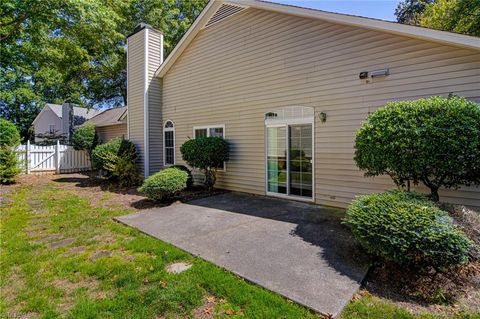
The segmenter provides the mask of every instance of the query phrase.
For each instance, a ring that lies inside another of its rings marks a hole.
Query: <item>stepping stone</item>
[[[178,274],[187,270],[191,268],[192,266],[192,264],[183,262],[178,262],[180,263],[174,263],[167,266],[166,269],[167,272],[172,273]]]
[[[107,257],[111,255],[113,253],[110,251],[102,250],[104,251],[99,251],[94,253],[90,258],[91,261],[95,261],[100,258],[105,257]]]
[[[26,231],[33,231],[44,230],[48,229],[48,226],[49,225],[40,223],[41,224],[32,224],[25,228]]]
[[[65,253],[70,255],[73,254],[77,254],[85,251],[86,249],[86,247],[84,246],[75,246],[77,247],[73,247],[69,249],[69,250]]]
[[[34,243],[43,243],[52,241],[56,239],[60,239],[62,236],[59,234],[52,234],[35,240]]]
[[[36,230],[26,231],[27,235],[30,237],[37,237],[41,235],[45,234],[45,229],[40,229]]]
[[[49,248],[54,249],[63,247],[67,246],[71,244],[75,241],[75,239],[69,238],[68,239],[64,239],[56,242],[53,242],[49,244]]]

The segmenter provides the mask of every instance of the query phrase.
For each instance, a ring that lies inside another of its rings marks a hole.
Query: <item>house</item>
[[[41,136],[56,136],[64,138],[65,140],[69,140],[75,126],[81,125],[87,120],[98,114],[97,110],[74,106],[72,103],[65,103],[61,105],[47,103],[34,120],[32,124],[34,128],[35,138],[35,142],[39,142],[45,139]]]
[[[93,117],[84,124],[94,124],[99,140],[99,142],[103,143],[109,140],[116,138],[127,138],[127,106],[107,109]]]
[[[346,207],[356,195],[383,191],[394,187],[389,177],[366,178],[353,161],[355,133],[369,113],[391,101],[418,98],[452,93],[480,102],[480,38],[378,20],[253,0],[211,1],[164,62],[163,57],[163,35],[146,24],[140,24],[128,38],[127,71],[128,136],[139,148],[143,172],[147,176],[171,164],[183,164],[179,148],[187,139],[200,136],[222,136],[231,143],[231,159],[219,174],[218,186],[230,190],[310,201],[325,205]],[[442,190],[440,194],[445,201],[480,206],[480,188],[463,187],[459,190]]]

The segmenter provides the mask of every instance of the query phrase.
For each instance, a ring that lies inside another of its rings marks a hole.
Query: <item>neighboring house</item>
[[[127,106],[109,109],[108,109],[100,113],[88,120],[85,124],[94,124],[99,140],[99,142],[103,143],[109,140],[116,138],[127,138]]]
[[[179,148],[187,139],[202,136],[222,136],[231,143],[231,159],[219,174],[218,187],[250,193],[313,201],[319,204],[346,207],[356,195],[383,191],[394,187],[389,177],[365,178],[353,161],[355,133],[369,114],[389,101],[411,99],[452,93],[480,102],[480,38],[379,20],[257,1],[233,1],[211,1],[165,61],[163,61],[163,35],[145,24],[139,25],[128,38],[127,81],[129,139],[135,142],[141,154],[141,163],[146,177],[170,164],[183,164]],[[480,188],[462,187],[459,191],[441,190],[442,200],[480,207]]]
[[[39,142],[43,139],[39,136],[50,135],[61,136],[68,140],[73,131],[74,127],[82,124],[89,119],[99,113],[97,110],[78,107],[70,103],[65,103],[61,105],[47,103],[34,120],[32,124],[34,128],[35,138],[35,142]]]

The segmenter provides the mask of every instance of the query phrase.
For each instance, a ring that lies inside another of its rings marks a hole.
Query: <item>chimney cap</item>
[[[142,22],[138,24],[137,24],[132,33],[127,36],[127,38],[143,30],[144,29],[149,29],[156,32],[161,34],[161,32],[157,30],[150,25],[146,23]]]

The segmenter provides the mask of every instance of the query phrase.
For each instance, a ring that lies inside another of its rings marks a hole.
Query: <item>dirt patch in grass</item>
[[[5,286],[10,288],[8,289],[2,289],[1,294],[3,301],[7,304],[12,304],[16,297],[16,292],[20,291],[25,288],[25,283],[24,279],[21,275],[20,267],[16,266],[11,269]]]
[[[53,280],[51,284],[55,287],[63,291],[64,294],[61,300],[57,303],[58,309],[61,313],[65,313],[73,307],[75,303],[75,296],[76,292],[80,289],[86,290],[86,294],[89,298],[94,299],[99,299],[97,296],[105,296],[101,299],[105,299],[108,295],[107,292],[99,290],[99,283],[96,279],[89,277],[84,277],[74,282],[68,279],[62,278],[57,278]]]

